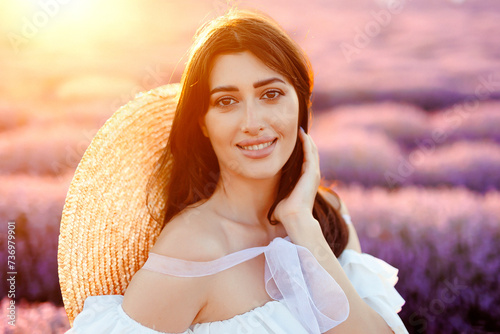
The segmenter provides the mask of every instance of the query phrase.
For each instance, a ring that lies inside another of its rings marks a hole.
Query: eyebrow
[[[263,80],[254,83],[252,87],[257,88],[276,82],[280,82],[284,84],[286,84],[282,79],[275,77]],[[212,95],[215,93],[223,91],[239,91],[238,87],[232,86],[220,86],[216,87],[210,91],[210,95]]]

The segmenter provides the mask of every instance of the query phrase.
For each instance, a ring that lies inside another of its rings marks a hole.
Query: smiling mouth
[[[263,144],[245,146],[237,145],[240,148],[245,150],[254,151],[263,149],[270,146],[276,142],[277,140],[277,138],[275,138],[275,139],[266,143],[261,143]]]

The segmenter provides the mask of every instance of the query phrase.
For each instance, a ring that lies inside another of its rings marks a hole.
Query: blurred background
[[[500,333],[500,87],[500,2],[493,0],[350,0],[273,0],[208,1],[20,0],[0,3],[0,276],[0,333],[61,333],[70,328],[62,304],[57,275],[57,241],[61,214],[67,189],[80,158],[99,128],[113,112],[141,91],[179,80],[193,36],[199,25],[233,7],[260,9],[278,21],[307,52],[315,71],[313,137],[318,145],[323,175],[348,205],[364,251],[381,258],[400,269],[397,288],[407,302],[400,314],[410,333]],[[7,237],[9,220],[16,225],[16,326],[8,325]]]

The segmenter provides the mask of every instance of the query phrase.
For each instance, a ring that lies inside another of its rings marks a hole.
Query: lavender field
[[[319,149],[322,174],[348,205],[364,251],[381,258],[400,269],[397,288],[406,302],[400,314],[410,333],[500,333],[500,38],[499,1],[434,0],[406,1],[375,0],[333,1],[231,0],[230,5],[263,10],[277,20],[308,53],[316,75],[311,133]],[[66,193],[76,167],[93,136],[111,114],[140,91],[179,80],[194,31],[203,21],[222,13],[228,6],[226,1],[107,1],[62,2],[52,1],[0,4],[0,76],[0,269],[0,333],[62,333],[70,327],[63,308],[57,274],[57,245],[60,219]],[[16,326],[8,324],[7,239],[8,222],[16,222]]]

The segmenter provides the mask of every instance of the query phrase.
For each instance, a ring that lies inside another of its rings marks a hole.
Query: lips
[[[246,141],[252,143],[258,143],[256,144],[244,145],[238,144],[236,145],[242,154],[248,158],[257,159],[265,158],[271,154],[276,146],[277,138],[272,138],[271,140],[263,141]]]
[[[254,145],[258,145],[268,143],[278,138],[271,136],[264,136],[254,139],[248,139],[238,142],[236,145],[240,147],[240,148]]]
[[[277,139],[275,138],[274,140],[258,144],[249,145],[241,146],[243,145],[238,145],[238,147],[247,150],[260,150],[265,148],[273,144]]]

